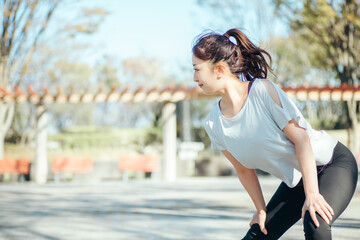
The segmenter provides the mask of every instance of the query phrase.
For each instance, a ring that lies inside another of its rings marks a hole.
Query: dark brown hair
[[[209,61],[214,64],[223,61],[227,63],[232,73],[239,78],[242,77],[249,81],[258,78],[267,78],[268,70],[272,73],[272,70],[265,58],[265,54],[268,57],[271,64],[271,57],[268,52],[254,45],[241,30],[235,28],[229,30],[223,35],[214,32],[208,33],[198,36],[192,49],[193,54],[198,58],[205,61]],[[236,41],[236,45],[228,39],[232,36]]]

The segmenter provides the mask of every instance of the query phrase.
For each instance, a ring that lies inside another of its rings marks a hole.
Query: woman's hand
[[[319,222],[316,217],[316,212],[324,219],[327,224],[329,224],[332,219],[332,215],[334,215],[334,212],[330,205],[329,205],[320,193],[315,193],[317,194],[310,194],[306,196],[305,202],[302,209],[302,218],[304,223],[304,218],[306,210],[307,211],[309,211],[311,217],[316,227],[319,227]]]
[[[254,224],[259,224],[260,228],[261,231],[266,235],[267,235],[267,231],[265,227],[266,213],[264,210],[259,211],[261,212],[256,212],[253,216],[253,218],[249,225],[250,225],[250,227]]]

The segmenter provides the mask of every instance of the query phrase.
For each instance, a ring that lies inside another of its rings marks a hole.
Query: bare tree
[[[2,23],[0,27],[0,85],[5,93],[16,86],[21,85],[25,78],[30,72],[29,67],[31,64],[32,72],[36,72],[35,68],[39,70],[34,64],[33,57],[37,50],[40,42],[49,26],[49,23],[53,21],[55,12],[66,0],[0,0],[1,9],[0,18]],[[73,37],[79,33],[90,34],[96,31],[104,16],[109,13],[99,8],[93,9],[82,9],[82,15],[75,20],[62,21],[56,35],[66,32],[68,36]],[[15,111],[15,107],[14,103],[10,103],[0,102],[0,160],[4,155],[4,148],[3,146],[5,135],[11,124]],[[99,16],[94,21],[93,16]],[[36,78],[37,82],[40,79]]]
[[[35,50],[40,37],[44,32],[56,8],[61,1],[59,0],[50,0],[46,1],[34,0],[23,1],[19,0],[2,0],[1,5],[2,9],[1,14],[2,25],[0,27],[1,38],[0,43],[0,84],[6,91],[19,84],[26,70],[32,55]],[[4,140],[5,134],[9,128],[14,114],[14,104],[1,102],[0,107],[0,160],[4,155]]]

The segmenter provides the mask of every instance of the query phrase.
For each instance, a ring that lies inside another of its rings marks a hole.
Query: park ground
[[[164,181],[149,179],[124,181],[90,182],[72,182],[50,183],[43,185],[37,185],[33,183],[9,183],[0,185],[0,240],[41,239],[57,240],[62,239],[152,239],[156,240],[169,239],[185,239],[230,240],[241,239],[247,230],[254,210],[253,204],[236,177],[200,177],[198,178],[185,178],[172,181]],[[349,206],[333,226],[333,239],[340,240],[360,239],[360,189],[358,185],[354,198]],[[260,179],[267,202],[280,182],[271,176],[261,176]],[[304,239],[302,229],[301,220],[287,232],[281,239],[288,240]]]

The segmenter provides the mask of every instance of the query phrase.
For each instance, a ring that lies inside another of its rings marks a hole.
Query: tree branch
[[[37,34],[33,43],[29,50],[28,50],[24,59],[24,62],[22,67],[20,71],[20,75],[15,85],[19,85],[21,83],[22,79],[23,76],[26,71],[32,55],[36,49],[38,40],[41,36],[46,28],[50,19],[53,14],[54,11],[58,5],[59,2],[57,0],[49,9],[45,20],[43,23],[41,28]]]
[[[12,43],[14,39],[15,33],[17,29],[16,19],[18,11],[19,11],[19,7],[21,4],[22,0],[19,0],[17,1],[18,5],[17,3],[16,7],[14,11],[14,14],[12,22],[12,31],[11,35],[9,39],[8,48],[9,48],[9,52],[10,54],[13,45],[12,44]]]

